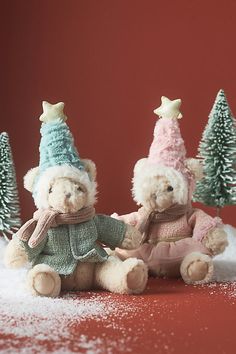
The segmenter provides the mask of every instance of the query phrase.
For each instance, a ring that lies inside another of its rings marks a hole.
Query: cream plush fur
[[[100,288],[119,293],[134,294],[141,293],[145,288],[147,280],[147,267],[143,261],[133,258],[123,261],[116,257],[110,256],[107,261],[100,263],[78,263],[76,270],[69,276],[61,276],[55,272],[52,268],[45,264],[39,264],[35,266],[28,272],[27,283],[28,288],[33,295],[42,296],[55,297],[59,295],[61,290],[88,290],[94,288]],[[61,212],[75,212],[86,206],[94,205],[96,198],[96,169],[94,163],[89,160],[83,160],[85,167],[85,171],[80,171],[73,167],[67,166],[59,166],[50,168],[44,172],[43,176],[38,177],[38,168],[31,169],[26,175],[24,180],[25,188],[32,192],[37,182],[37,190],[35,198],[35,202],[38,208],[52,208]],[[5,257],[5,265],[10,268],[15,268],[22,267],[27,261],[27,256],[16,237],[9,244],[6,250]],[[135,228],[128,226],[125,237],[120,247],[124,247],[130,249],[137,247],[140,242],[141,235]]]
[[[50,207],[48,200],[48,192],[51,186],[55,183],[58,178],[63,178],[69,181],[79,181],[78,183],[83,186],[83,187],[86,192],[86,202],[83,206],[93,205],[96,201],[96,191],[97,185],[95,180],[90,180],[88,172],[78,170],[76,167],[70,166],[65,165],[63,166],[56,166],[48,168],[42,175],[39,180],[37,184],[37,191],[34,198],[37,208],[41,208],[45,209]],[[31,177],[26,175],[25,182],[25,184],[29,184],[26,181]]]
[[[132,191],[134,199],[138,204],[146,206],[149,210],[153,209],[153,205],[152,198],[154,194],[160,195],[157,202],[157,206],[160,211],[165,209],[174,203],[183,204],[187,203],[188,197],[188,189],[185,181],[183,177],[179,172],[172,168],[163,166],[159,167],[153,164],[148,164],[148,158],[143,158],[137,162],[134,168],[133,187]],[[166,193],[166,185],[171,185],[175,192],[173,193]]]

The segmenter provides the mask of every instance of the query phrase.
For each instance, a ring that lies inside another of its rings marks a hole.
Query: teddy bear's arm
[[[203,211],[199,209],[194,209],[188,221],[188,223],[191,227],[193,231],[192,237],[197,240],[201,242],[208,232],[213,229],[217,227],[222,226],[222,222],[220,218],[216,217],[214,217],[214,218],[207,214]]]
[[[21,241],[15,234],[12,239],[7,246],[6,249],[4,256],[4,263],[7,268],[20,268],[24,266],[27,262],[30,262],[34,260],[42,251],[45,245],[45,241],[41,243],[36,247],[32,249],[28,246],[27,242]]]
[[[96,215],[95,220],[97,227],[99,237],[98,238],[99,241],[113,249],[116,247],[119,247],[125,249],[132,249],[136,248],[140,245],[142,237],[141,233],[137,229],[130,225],[126,224],[122,221],[116,220],[108,216],[102,215]]]
[[[222,253],[228,245],[227,236],[226,232],[224,230],[223,225],[221,219],[217,217],[213,218],[201,210],[200,209],[196,209],[190,218],[190,224],[192,224],[193,230],[193,238],[199,241],[209,250],[212,255],[216,255]]]
[[[118,246],[123,242],[125,235],[127,227],[124,222],[115,219],[109,216],[99,214],[95,216],[94,220],[97,228],[98,236],[98,240],[102,243],[108,246],[113,249]]]
[[[27,253],[25,251],[17,237],[13,237],[13,238],[8,244],[5,250],[4,257],[4,263],[7,268],[10,268],[15,269],[23,267],[28,261]]]
[[[124,222],[127,224],[134,226],[138,223],[139,219],[139,212],[133,212],[128,214],[122,215],[118,215],[117,213],[113,213],[111,216],[111,217]]]
[[[28,259],[29,263],[30,262],[34,261],[43,250],[47,242],[48,237],[45,237],[37,246],[33,248],[29,247],[28,242],[29,241],[23,241],[19,240],[20,243],[22,248],[24,249],[27,255]]]

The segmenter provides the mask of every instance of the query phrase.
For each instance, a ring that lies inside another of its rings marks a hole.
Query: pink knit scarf
[[[61,213],[52,209],[39,209],[33,214],[33,218],[28,221],[17,231],[16,235],[20,240],[24,241],[28,241],[29,247],[33,248],[37,246],[46,236],[48,230],[52,227],[56,227],[60,225],[67,224],[76,224],[84,222],[89,220],[93,218],[95,214],[95,209],[91,206],[82,209],[75,213]]]
[[[181,205],[175,204],[170,207],[162,212],[154,211],[150,213],[149,213],[142,211],[144,214],[143,220],[140,226],[139,227],[139,231],[143,234],[142,243],[147,241],[151,223],[160,223],[174,221],[178,219],[182,216],[186,214],[191,211],[191,206],[187,205]]]

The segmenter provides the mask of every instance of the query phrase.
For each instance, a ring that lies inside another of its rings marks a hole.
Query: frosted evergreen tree
[[[20,215],[20,211],[18,193],[16,181],[15,171],[9,139],[8,134],[4,132],[0,134],[0,236],[3,236],[7,239],[12,234],[19,228],[21,224]]]
[[[209,206],[216,206],[218,216],[220,209],[226,205],[236,204],[236,123],[233,117],[225,96],[224,91],[220,90],[217,95],[215,102],[209,116],[208,124],[206,126],[199,147],[199,156],[203,161],[203,167],[204,175],[203,179],[197,182],[196,190],[194,196],[194,200]]]

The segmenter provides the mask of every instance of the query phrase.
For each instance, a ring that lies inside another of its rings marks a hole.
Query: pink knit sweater
[[[203,211],[199,209],[192,209],[192,211],[184,215],[175,221],[171,221],[159,223],[151,225],[148,237],[147,242],[151,244],[156,244],[161,241],[174,241],[188,237],[192,237],[198,241],[202,241],[203,237],[207,234],[209,230],[221,224],[221,219],[212,217],[207,214]],[[143,206],[137,212],[133,212],[122,216],[118,216],[117,214],[113,214],[112,216],[129,224],[139,228],[145,217],[146,212]]]
[[[211,255],[211,253],[201,242],[204,237],[211,229],[221,225],[222,221],[218,218],[213,218],[201,210],[199,209],[192,209],[192,210],[174,221],[163,222],[159,223],[154,223],[150,225],[149,230],[145,243],[141,244],[136,250],[124,250],[116,249],[117,255],[122,259],[133,257],[136,257],[143,260],[148,265],[149,269],[155,273],[170,276],[178,276],[181,262],[186,255],[192,252],[199,252]],[[127,223],[139,228],[147,214],[144,208],[140,208],[137,212],[135,212],[121,216],[114,214],[112,216]]]

